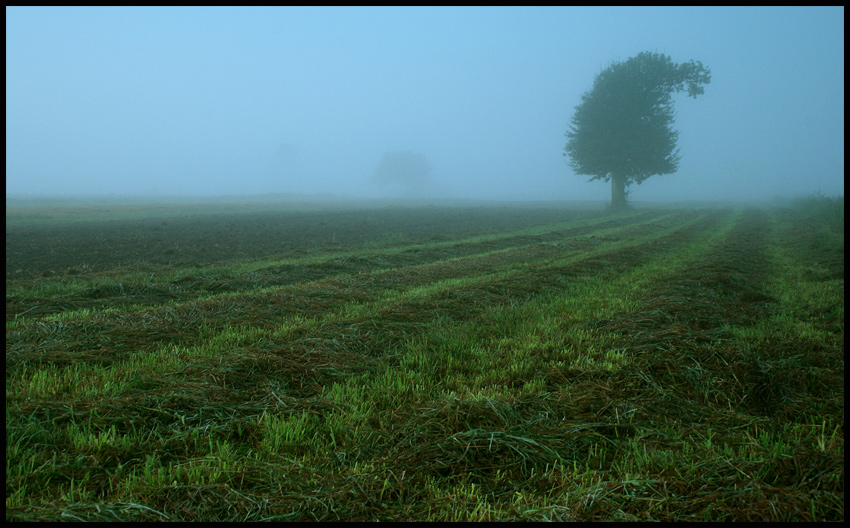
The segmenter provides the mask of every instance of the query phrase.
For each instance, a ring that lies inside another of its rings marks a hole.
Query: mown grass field
[[[10,227],[7,219],[6,337],[6,520],[194,521],[471,520],[844,520],[844,256],[843,199],[764,208],[637,209],[613,215],[603,211],[530,212],[519,207],[479,210],[410,208],[392,213],[431,220],[399,234],[366,209],[357,233],[329,225],[323,243],[251,258],[220,248],[202,263],[185,261],[171,241],[150,242],[150,259],[112,265],[78,263],[31,274],[26,262],[10,262]],[[47,219],[26,237],[50,239],[66,222]],[[58,247],[65,234],[40,249],[45,254]],[[14,255],[38,255],[39,240],[33,246]],[[180,219],[162,231],[177,232]]]

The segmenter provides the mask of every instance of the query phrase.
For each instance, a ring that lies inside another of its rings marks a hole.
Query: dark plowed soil
[[[149,219],[10,227],[6,229],[6,279],[23,279],[38,275],[70,274],[144,265],[204,265],[232,259],[258,259],[281,255],[297,255],[308,252],[393,242],[448,239],[473,234],[495,232],[509,228],[517,228],[589,214],[558,208],[528,208],[484,207],[472,208],[431,207],[387,207],[369,210],[226,214]]]

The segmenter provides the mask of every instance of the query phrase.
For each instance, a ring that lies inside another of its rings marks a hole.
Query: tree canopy
[[[429,182],[431,167],[424,155],[409,151],[388,151],[384,156],[373,174],[372,181],[379,184],[399,184],[413,190],[421,188]]]
[[[652,175],[669,174],[677,170],[680,157],[676,148],[678,133],[671,127],[675,118],[672,97],[673,93],[687,90],[688,96],[695,97],[705,92],[702,85],[710,83],[710,70],[697,61],[676,64],[665,54],[643,52],[625,61],[612,64],[598,74],[591,89],[583,95],[572,119],[564,155],[570,157],[570,165],[577,174],[593,176],[589,181],[603,179],[612,181],[612,208],[625,206],[625,187],[633,183],[639,184]]]

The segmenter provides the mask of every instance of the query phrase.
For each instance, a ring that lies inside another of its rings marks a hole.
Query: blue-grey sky
[[[248,195],[270,193],[324,193],[358,197],[385,196],[399,191],[371,181],[386,152],[411,151],[427,158],[433,185],[413,191],[422,195],[490,199],[609,200],[610,185],[573,174],[562,152],[574,108],[602,68],[645,51],[665,53],[677,62],[698,60],[711,69],[712,81],[699,98],[675,97],[681,161],[677,174],[655,176],[631,190],[631,200],[755,200],[809,194],[844,195],[844,7],[751,8],[6,8],[6,194]]]

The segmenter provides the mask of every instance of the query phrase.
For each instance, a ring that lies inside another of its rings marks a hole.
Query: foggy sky
[[[391,191],[374,183],[375,169],[387,152],[414,152],[426,157],[431,167],[431,187],[415,189],[421,196],[537,200],[609,200],[610,185],[573,174],[562,151],[574,109],[601,69],[645,50],[668,54],[676,63],[696,59],[711,69],[712,81],[698,99],[675,95],[681,161],[677,174],[656,176],[630,188],[630,200],[756,200],[816,193],[844,195],[844,8],[54,8],[6,7],[6,196],[25,194],[244,195],[268,193],[325,193],[355,197],[380,197]]]

